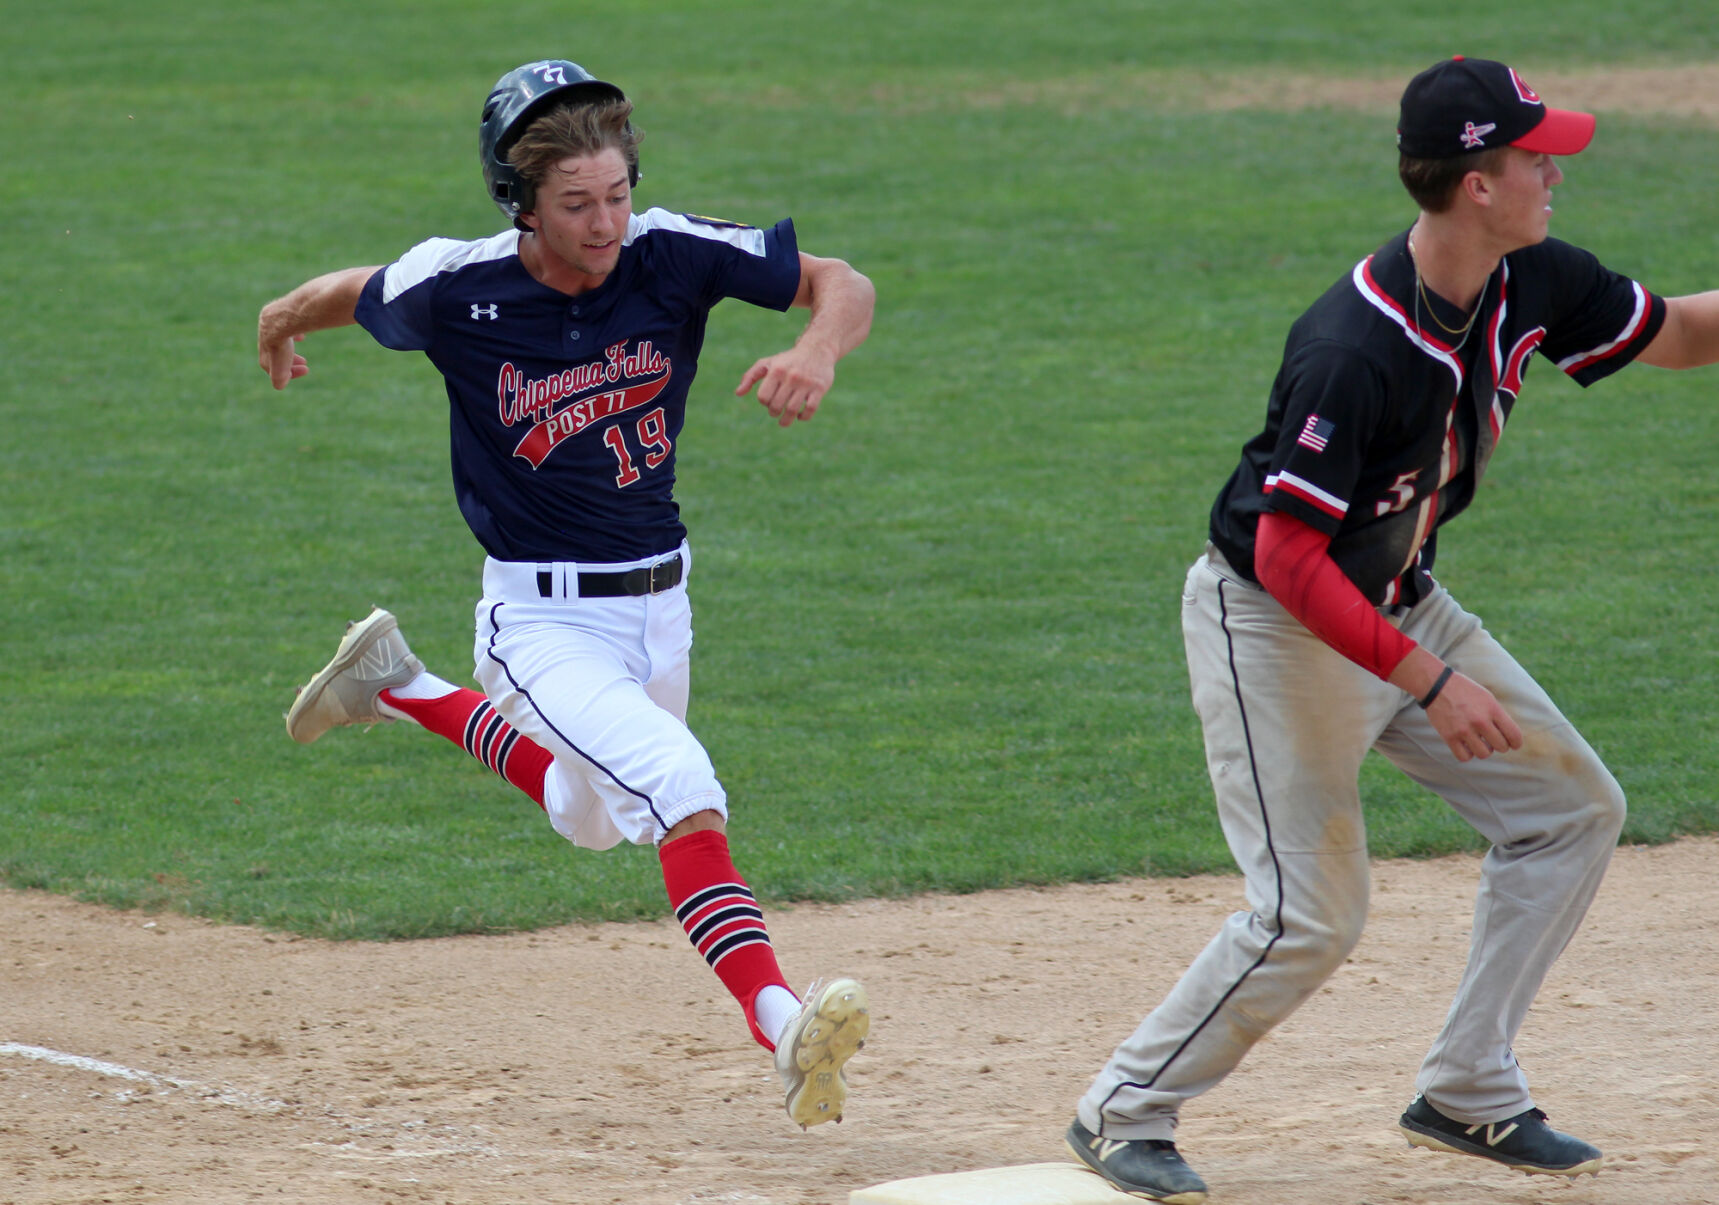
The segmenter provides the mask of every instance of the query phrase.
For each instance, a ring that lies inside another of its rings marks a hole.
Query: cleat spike
[[[814,983],[777,1047],[774,1063],[786,1090],[786,1107],[791,1119],[805,1128],[833,1120],[840,1122],[847,1089],[843,1066],[862,1045],[869,1030],[869,1006],[864,988],[852,979],[838,979]]]

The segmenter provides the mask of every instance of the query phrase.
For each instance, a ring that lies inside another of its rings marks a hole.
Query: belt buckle
[[[680,579],[678,571],[682,566],[678,555],[648,566],[640,566],[618,574],[624,594],[635,597],[653,596],[674,587]]]
[[[672,557],[650,566],[648,571],[649,593],[654,595],[671,588],[675,583],[674,571],[679,565],[678,557]],[[661,574],[659,585],[659,570]]]

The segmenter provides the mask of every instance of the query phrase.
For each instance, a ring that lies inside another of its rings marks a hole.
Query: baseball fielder
[[[478,241],[428,239],[386,267],[359,267],[314,278],[261,310],[258,359],[278,390],[308,371],[294,344],[307,333],[358,322],[387,348],[422,351],[443,375],[450,406],[453,479],[459,508],[486,554],[476,615],[475,672],[482,694],[427,673],[384,610],[350,626],[334,658],[301,690],[286,717],[290,736],[307,744],[334,726],[408,719],[456,743],[543,806],[557,831],[577,845],[600,850],[624,841],[657,846],[670,904],[694,946],[737,1000],[756,1039],[774,1052],[791,1118],[803,1126],[841,1119],[846,1093],[843,1066],[865,1039],[870,1021],[864,988],[848,977],[817,982],[801,1001],[782,978],[761,911],[727,851],[726,798],[705,751],[685,725],[692,626],[686,588],[693,558],[672,492],[676,449],[710,309],[725,297],[771,308],[810,307],[810,320],[792,348],[756,361],[739,380],[783,426],[812,417],[833,381],[834,365],[868,335],[875,296],[869,281],[844,262],[799,253],[791,220],[763,229],[655,209],[634,213],[638,138],[623,91],[566,60],[541,60],[507,72],[487,97],[479,124],[481,165],[490,194],[514,228]]]
[[[1438,529],[1472,502],[1536,352],[1585,387],[1636,360],[1678,369],[1719,360],[1719,293],[1663,299],[1547,233],[1559,157],[1583,150],[1594,131],[1591,115],[1548,108],[1515,71],[1497,62],[1457,57],[1418,74],[1401,97],[1400,176],[1421,211],[1412,225],[1346,272],[1291,328],[1261,433],[1250,441],[1212,509],[1209,546],[1187,575],[1182,611],[1191,682],[1222,826],[1245,879],[1249,910],[1234,915],[1093,1080],[1066,1137],[1075,1155],[1128,1192],[1179,1205],[1203,1201],[1207,1187],[1172,1144],[1181,1104],[1214,1085],[1342,963],[1363,930],[1370,873],[1356,775],[1371,748],[1444,800],[1488,839],[1466,972],[1399,1124],[1411,1145],[1483,1157],[1526,1172],[1571,1176],[1600,1169],[1600,1150],[1548,1126],[1512,1053],[1512,1041],[1547,971],[1576,930],[1600,883],[1626,812],[1615,778],[1533,678],[1432,576]]]

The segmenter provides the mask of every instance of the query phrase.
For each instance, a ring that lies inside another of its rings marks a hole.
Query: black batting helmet
[[[542,60],[518,66],[500,78],[485,100],[480,123],[480,157],[487,190],[504,215],[512,219],[516,228],[525,229],[518,216],[533,208],[532,186],[507,161],[507,152],[525,129],[555,101],[578,98],[626,100],[621,88],[597,79],[576,63],[565,60]],[[639,171],[635,162],[629,169],[630,183],[637,185]]]

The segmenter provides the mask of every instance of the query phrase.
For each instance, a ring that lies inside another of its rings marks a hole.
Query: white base
[[[1118,1205],[1133,1199],[1084,1167],[1071,1163],[1041,1163],[909,1178],[850,1192],[848,1205]]]

